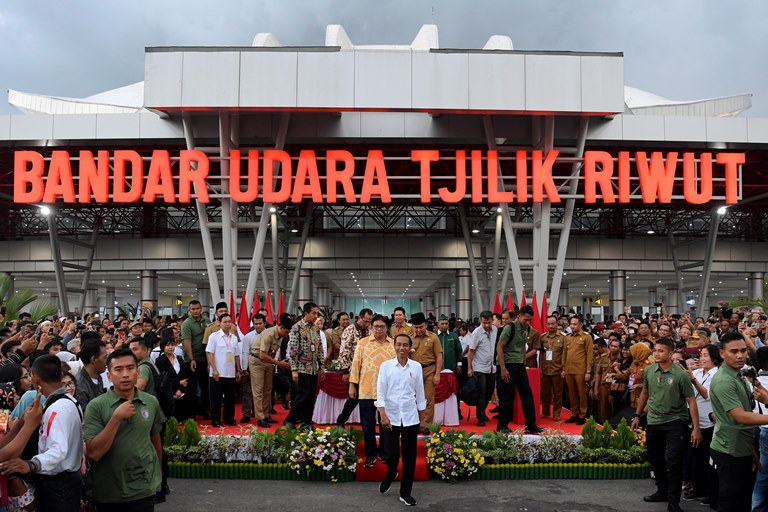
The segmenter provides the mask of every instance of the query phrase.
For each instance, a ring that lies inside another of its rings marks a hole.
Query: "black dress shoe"
[[[218,428],[222,426],[220,421],[213,421],[212,424],[213,427]]]
[[[497,433],[507,434],[511,433],[511,430],[506,426],[501,426],[503,427],[498,427],[496,430]]]
[[[586,419],[582,418],[577,418],[576,422],[575,420],[576,425],[583,425],[586,423]]]
[[[271,428],[272,424],[268,422],[264,419],[260,420],[258,420],[257,423],[258,426],[264,428]]]
[[[576,416],[571,416],[571,417],[563,422],[568,423],[575,423],[577,422],[579,418]]]
[[[275,407],[272,407],[269,412],[271,413],[269,414],[277,414],[277,411],[273,408]]]
[[[288,421],[285,421],[284,424],[285,427],[289,429],[296,429],[296,424]]]
[[[479,419],[477,425],[480,426],[485,426],[486,424],[486,420],[482,419],[480,421]]]
[[[283,409],[286,410],[290,410],[290,406],[288,402],[289,401],[284,401],[282,404]]]
[[[226,420],[224,423],[229,426],[236,426],[237,424],[235,420],[233,419],[231,420]]]
[[[661,493],[657,491],[653,494],[648,496],[643,496],[643,501],[652,503],[655,502],[666,502],[667,500],[667,495]]]
[[[396,479],[399,474],[398,472],[393,479],[389,479],[387,476],[381,483],[379,489],[382,494],[386,493],[390,489],[391,485],[395,479]]]
[[[265,420],[269,423],[274,424],[278,423],[278,421],[273,419],[270,417],[266,417]]]
[[[680,507],[679,503],[669,503],[667,509],[668,512],[684,512],[682,508]]]
[[[241,420],[241,423],[250,423],[251,419],[249,415],[244,415]]]
[[[498,407],[494,407],[489,411],[492,413],[497,413],[498,411]]]
[[[527,434],[536,435],[540,434],[544,432],[544,429],[540,427],[536,426],[531,426],[533,427],[526,427],[525,432]]]

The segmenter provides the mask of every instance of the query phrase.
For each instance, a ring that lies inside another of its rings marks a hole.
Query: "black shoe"
[[[264,419],[260,420],[258,420],[257,423],[258,426],[264,428],[271,428],[272,424],[267,421]]]
[[[286,410],[290,410],[290,406],[288,402],[289,401],[284,401],[282,404],[283,409]]]
[[[161,492],[156,493],[154,497],[154,503],[157,504],[166,502],[166,498],[165,494],[161,491]]]
[[[265,418],[265,422],[266,421],[271,424],[275,424],[279,422],[278,421],[268,416],[268,417]]]
[[[271,413],[269,414],[277,414],[277,411],[273,408],[275,407],[272,407],[269,412]]]
[[[582,418],[576,418],[578,419],[574,422],[578,425],[584,425],[586,423],[586,419]]]
[[[243,423],[250,423],[251,420],[250,416],[246,415],[244,415],[241,420],[240,422]]]
[[[399,474],[399,472],[395,475],[394,479],[390,479],[386,477],[385,478],[381,483],[379,489],[382,494],[386,493],[390,489],[391,485],[395,479],[396,479]]]
[[[229,426],[236,426],[237,424],[235,420],[233,419],[231,420],[226,420],[224,423]]]
[[[411,495],[403,497],[402,495],[399,500],[407,506],[414,506],[417,504],[415,499],[411,496],[409,496]]]
[[[485,426],[487,420],[483,419],[479,419],[477,425],[480,426]]]
[[[669,503],[667,509],[668,512],[684,512],[682,508],[680,507],[679,503]]]
[[[460,412],[459,417],[460,421],[461,420],[465,418],[463,416]]]
[[[525,432],[527,434],[536,435],[540,434],[544,432],[544,429],[535,425],[530,427],[526,427]]]
[[[489,411],[492,413],[497,413],[498,411],[498,406],[494,407]]]
[[[498,433],[507,434],[511,433],[511,431],[508,426],[504,426],[500,427],[497,427],[496,432]]]
[[[220,421],[213,421],[212,424],[213,427],[216,428],[220,428],[222,426]]]
[[[163,485],[161,491],[163,494],[167,495],[171,493],[171,489],[167,483]]]
[[[576,416],[571,416],[571,417],[563,422],[568,423],[575,423],[577,422],[579,418]]]
[[[643,497],[643,501],[652,503],[657,502],[666,502],[668,498],[666,494],[663,494],[657,491],[653,494],[648,496]]]
[[[283,425],[289,429],[296,429],[296,424],[288,421],[285,421]]]
[[[374,458],[376,457],[366,457],[366,459],[364,465],[365,468],[370,468],[374,467],[376,459]]]
[[[430,436],[431,434],[431,432],[428,427],[425,427],[425,428],[419,431],[419,433],[423,435]]]

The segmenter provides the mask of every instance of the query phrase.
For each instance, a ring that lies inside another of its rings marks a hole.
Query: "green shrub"
[[[178,444],[185,447],[196,447],[200,444],[201,438],[197,423],[192,419],[188,419],[185,423],[178,440]]]
[[[617,427],[616,433],[611,440],[610,447],[617,450],[628,450],[637,445],[636,436],[627,423],[626,418],[623,418]]]
[[[602,434],[597,427],[595,420],[591,415],[582,428],[582,443],[585,448],[590,449],[596,449],[605,447]]]
[[[611,448],[612,438],[614,434],[614,430],[608,420],[603,425],[601,433],[602,435],[602,448]]]
[[[179,436],[179,426],[178,421],[173,416],[167,421],[163,443],[164,446],[172,446],[178,444]]]

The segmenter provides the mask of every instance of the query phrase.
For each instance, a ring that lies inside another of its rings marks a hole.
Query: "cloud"
[[[142,80],[144,46],[198,45],[248,46],[257,32],[272,32],[286,45],[323,45],[326,24],[342,23],[354,42],[360,44],[409,44],[422,24],[434,21],[439,25],[441,47],[480,48],[491,34],[511,35],[517,49],[624,51],[626,83],[672,99],[687,100],[753,92],[753,108],[743,115],[768,118],[768,66],[763,65],[768,51],[768,34],[762,25],[768,17],[768,2],[754,0],[736,3],[707,0],[648,1],[643,3],[606,0],[552,0],[529,2],[502,0],[389,0],[385,3],[368,0],[276,0],[215,2],[196,0],[109,2],[93,0],[74,3],[43,0],[36,2],[6,2],[0,15],[0,88],[55,95],[81,97]],[[16,111],[1,101],[0,114]]]

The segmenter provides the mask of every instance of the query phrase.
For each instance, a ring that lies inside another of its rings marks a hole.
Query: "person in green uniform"
[[[111,510],[116,507],[122,511],[153,511],[155,495],[161,487],[161,470],[160,466],[161,448],[160,432],[165,419],[156,397],[138,390],[136,385],[139,377],[138,360],[129,349],[118,349],[109,355],[107,363],[108,375],[113,385],[106,393],[92,400],[86,409],[83,428],[87,455],[93,462],[93,498],[97,510]]]
[[[737,332],[728,332],[721,339],[720,353],[724,361],[712,380],[710,388],[710,396],[715,422],[715,428],[710,448],[710,456],[715,462],[719,484],[718,510],[738,512],[752,510],[752,492],[753,484],[752,471],[753,463],[757,458],[754,449],[754,426],[768,424],[768,415],[752,413],[755,403],[745,378],[740,373],[748,358],[748,349],[742,334]],[[754,397],[764,403],[768,402],[768,391],[755,379]]]
[[[527,340],[536,331],[530,324],[533,317],[533,307],[526,305],[521,308],[517,320],[503,327],[496,350],[498,364],[497,379],[497,391],[499,399],[499,411],[497,432],[509,432],[508,424],[512,420],[515,395],[516,390],[520,396],[525,420],[525,433],[530,434],[539,434],[544,431],[536,423],[537,419],[532,391],[528,378],[524,357]]]
[[[209,319],[202,315],[202,305],[197,299],[189,302],[188,311],[190,316],[182,323],[180,334],[185,354],[185,360],[190,363],[191,373],[188,388],[192,392],[193,396],[197,396],[196,390],[198,385],[200,386],[200,400],[198,404],[197,413],[202,415],[204,419],[210,418],[208,375],[208,367],[203,339],[206,328],[210,323]]]
[[[444,369],[450,370],[457,374],[462,364],[462,348],[459,338],[457,334],[449,330],[449,323],[447,315],[441,314],[437,323],[437,330],[436,334],[440,342],[443,352],[443,365]]]
[[[656,477],[657,492],[642,499],[647,502],[668,502],[668,512],[677,512],[682,511],[679,504],[682,488],[682,469],[688,426],[688,422],[692,421],[693,429],[689,440],[694,448],[701,442],[697,405],[691,380],[686,371],[678,364],[673,363],[672,354],[675,348],[674,341],[668,338],[661,338],[656,342],[653,353],[656,362],[645,369],[643,379],[643,389],[637,403],[635,415],[631,426],[635,430],[639,425],[641,416],[647,404],[647,456]]]

